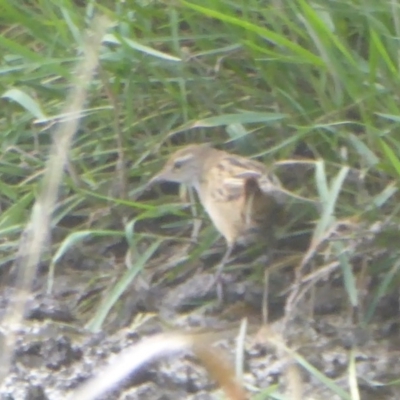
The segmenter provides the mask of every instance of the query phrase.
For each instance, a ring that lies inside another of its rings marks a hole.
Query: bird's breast
[[[209,216],[217,230],[221,233],[229,244],[234,244],[245,229],[243,215],[242,211],[244,206],[244,193],[239,187],[233,188],[227,188],[221,185],[203,185],[202,190],[198,191],[200,200],[205,210]]]

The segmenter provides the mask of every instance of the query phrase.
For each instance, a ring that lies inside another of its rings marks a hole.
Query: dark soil
[[[189,247],[171,243],[150,264],[148,268],[121,298],[108,317],[102,332],[93,333],[84,328],[105,294],[124,271],[123,264],[111,261],[119,258],[103,257],[102,263],[93,263],[87,252],[76,250],[58,266],[52,295],[46,295],[47,272],[45,267],[35,283],[35,291],[26,311],[25,327],[19,331],[11,370],[0,390],[0,399],[50,400],[63,399],[129,347],[146,337],[176,329],[187,332],[236,330],[245,316],[248,322],[248,334],[245,343],[244,384],[249,394],[278,385],[279,390],[284,391],[287,386],[287,371],[293,360],[270,340],[271,332],[289,347],[303,357],[321,373],[349,391],[348,371],[351,354],[355,355],[357,376],[362,399],[400,399],[398,387],[388,385],[400,376],[399,305],[397,294],[383,296],[378,303],[374,318],[367,323],[363,322],[366,311],[362,305],[370,305],[375,282],[367,281],[357,308],[350,307],[339,268],[329,268],[318,276],[305,294],[291,306],[291,316],[285,318],[285,307],[294,279],[294,263],[271,269],[268,288],[268,329],[262,328],[262,310],[264,287],[264,276],[262,272],[269,261],[264,257],[251,261],[239,252],[234,260],[227,266],[221,283],[215,285],[213,267],[224,249],[216,245],[216,251],[203,259],[189,261],[183,268],[154,268],[161,265],[167,266],[169,257],[184,257]],[[137,374],[124,380],[109,393],[104,394],[104,399],[217,399],[219,389],[198,360],[191,353],[148,364]],[[303,399],[340,399],[317,376],[298,366],[302,380]],[[233,364],[236,348],[234,335],[227,334],[226,339],[209,344],[224,351]],[[16,290],[11,284],[3,286],[1,304],[3,309]],[[222,304],[217,298],[217,286],[222,290]],[[175,272],[174,278],[166,278],[171,271]],[[94,270],[100,277],[93,282]],[[276,260],[285,258],[277,253]]]

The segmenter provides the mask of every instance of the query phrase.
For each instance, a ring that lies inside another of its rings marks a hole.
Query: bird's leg
[[[219,304],[223,303],[224,294],[223,296],[223,286],[222,275],[223,269],[227,262],[228,262],[233,250],[234,246],[234,244],[228,244],[227,247],[226,251],[219,264],[217,267],[217,270],[215,276],[215,280],[217,296]]]
[[[234,248],[234,244],[228,244],[225,253],[217,267],[216,275],[216,279],[219,280],[222,274],[223,270],[224,267],[229,260],[230,257]]]
[[[223,300],[222,275],[223,269],[227,262],[228,262],[234,247],[234,244],[228,244],[224,255],[221,260],[217,266],[217,269],[212,280],[206,290],[207,291],[211,289],[215,286],[216,286],[217,297],[219,301],[220,304],[222,304]]]

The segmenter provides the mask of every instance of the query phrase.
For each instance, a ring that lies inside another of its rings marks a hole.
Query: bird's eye
[[[173,167],[175,170],[179,170],[184,164],[184,161],[182,160],[178,160],[174,163]]]
[[[193,154],[189,154],[179,155],[181,156],[177,157],[173,164],[173,169],[175,170],[179,170],[183,167],[187,166],[193,158]]]

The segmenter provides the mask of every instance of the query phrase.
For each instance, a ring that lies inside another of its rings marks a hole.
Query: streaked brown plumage
[[[228,259],[235,244],[246,244],[262,238],[269,242],[273,236],[273,228],[275,217],[279,204],[282,200],[280,190],[280,183],[276,176],[269,173],[267,169],[262,163],[216,149],[207,144],[193,144],[185,147],[173,153],[161,171],[151,179],[150,183],[168,181],[182,183],[193,187],[196,191],[202,204],[216,228],[225,237],[227,244],[227,250],[221,263],[224,264]],[[270,243],[265,243],[267,248]]]

